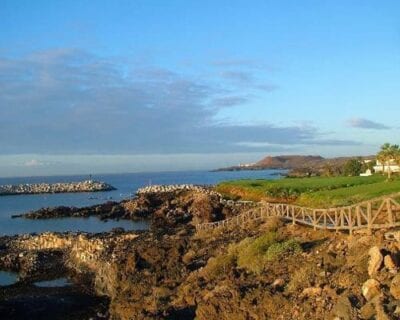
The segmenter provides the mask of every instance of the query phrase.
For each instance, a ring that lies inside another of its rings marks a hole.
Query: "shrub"
[[[301,290],[305,288],[310,287],[314,285],[315,279],[317,273],[316,268],[314,265],[307,265],[305,266],[300,268],[295,271],[287,287],[287,291],[291,293],[293,293]]]
[[[281,218],[274,216],[270,216],[265,223],[261,226],[262,230],[269,232],[276,232],[279,228],[283,226],[284,224],[281,219]]]
[[[273,186],[266,191],[266,195],[273,198],[293,199],[297,198],[301,193],[301,191],[296,188],[291,187],[287,187]]]
[[[361,161],[358,159],[349,159],[344,165],[344,174],[347,176],[359,176],[362,171],[363,167],[362,161]]]
[[[228,254],[229,254],[235,257],[236,260],[239,255],[239,253],[243,251],[246,248],[252,243],[253,239],[249,238],[246,238],[244,239],[238,243],[229,245],[228,250]]]
[[[278,242],[271,245],[268,249],[265,255],[265,259],[268,261],[272,261],[276,259],[280,256],[286,253],[298,253],[302,251],[301,247],[299,243],[293,239],[292,239],[282,242]]]
[[[257,274],[263,272],[268,262],[272,261],[286,253],[296,253],[301,251],[300,245],[295,240],[279,241],[276,232],[269,232],[253,240],[246,239],[241,242],[235,247],[230,249],[231,253],[237,256],[237,265],[240,267]]]
[[[276,241],[277,237],[276,233],[272,232],[269,232],[260,237],[250,241],[247,240],[246,243],[239,243],[237,258],[237,265],[242,268],[246,269],[250,271],[258,274],[262,272],[265,268],[265,262],[264,255],[270,246]]]
[[[202,271],[204,277],[209,280],[217,278],[225,274],[226,274],[227,270],[231,269],[235,264],[236,257],[233,255],[229,254],[226,254],[210,258],[207,263],[205,267]]]
[[[277,233],[273,232],[268,232],[263,235],[254,239],[250,238],[246,238],[238,243],[229,245],[227,254],[222,255],[215,257],[209,259],[207,264],[202,272],[204,277],[208,279],[218,278],[236,265],[253,273],[259,274],[263,272],[267,264],[285,254],[293,254],[301,251],[301,247],[299,243],[293,239],[283,241],[279,241]]]

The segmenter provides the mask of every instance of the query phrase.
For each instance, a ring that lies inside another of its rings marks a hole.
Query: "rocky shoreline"
[[[17,283],[6,286],[0,288],[0,317],[6,319],[44,319],[50,316],[51,319],[107,319],[109,299],[102,292],[105,278],[109,269],[102,259],[108,255],[122,242],[137,238],[137,234],[115,231],[102,234],[74,233],[45,233],[38,235],[25,235],[0,238],[1,247],[0,254],[0,269],[14,272],[18,274],[19,279]],[[71,279],[71,284],[51,287],[39,287],[35,284],[39,281],[47,281],[61,278]],[[100,284],[96,284],[96,279],[101,279]],[[106,261],[110,261],[109,255]]]
[[[150,221],[155,225],[165,223],[169,226],[175,226],[181,224],[189,224],[193,226],[198,223],[203,222],[211,222],[227,218],[236,215],[245,208],[253,207],[254,203],[246,201],[238,201],[226,200],[217,192],[208,186],[188,185],[182,185],[160,186],[154,186],[146,187],[138,190],[136,197],[117,202],[113,201],[82,208],[62,206],[54,207],[47,207],[21,214],[12,215],[12,218],[37,219],[47,219],[73,217],[84,218],[95,216],[101,220],[116,219],[141,220],[146,219]]]
[[[325,231],[314,231],[309,228],[285,223],[276,218],[263,221],[249,221],[236,228],[210,231],[206,233],[196,232],[194,226],[199,223],[221,220],[254,209],[254,204],[226,201],[210,189],[165,187],[158,192],[142,192],[132,199],[80,209],[52,209],[30,213],[26,218],[49,218],[61,215],[77,214],[96,215],[101,218],[149,219],[151,227],[149,231],[131,232],[120,230],[99,234],[77,233],[47,233],[0,238],[0,269],[18,272],[24,282],[0,288],[0,314],[12,319],[4,310],[8,310],[10,295],[18,306],[24,288],[30,293],[32,281],[68,275],[76,280],[92,298],[102,300],[79,318],[127,320],[132,319],[183,319],[187,320],[236,319],[292,319],[343,320],[364,319],[395,320],[400,318],[400,250],[400,231],[380,230],[371,235],[361,232],[352,236]],[[268,255],[260,256],[258,252],[269,246]],[[79,310],[75,305],[71,310]]]
[[[62,183],[46,184],[48,183],[30,184],[8,185],[0,185],[0,196],[11,195],[41,194],[50,193],[69,193],[86,192],[90,192],[111,191],[117,189],[106,183],[97,181],[89,180],[85,181],[77,182]]]

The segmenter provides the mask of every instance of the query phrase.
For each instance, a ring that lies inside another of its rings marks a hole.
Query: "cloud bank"
[[[390,127],[380,123],[366,119],[362,118],[352,118],[347,121],[347,124],[351,127],[355,128],[368,129],[383,130],[390,129]]]
[[[37,53],[18,58],[0,58],[0,154],[36,153],[57,154],[141,154],[240,152],[260,150],[267,151],[266,144],[273,144],[275,149],[288,145],[353,144],[353,141],[326,141],[316,128],[302,125],[280,126],[265,124],[244,125],[217,122],[216,117],[222,109],[249,103],[254,97],[254,90],[272,91],[276,86],[257,83],[249,71],[227,69],[221,73],[226,82],[216,84],[191,76],[176,73],[169,70],[152,66],[128,66],[119,61],[101,58],[79,50],[61,49]],[[240,88],[240,82],[252,82]],[[237,93],[242,88],[243,92]]]

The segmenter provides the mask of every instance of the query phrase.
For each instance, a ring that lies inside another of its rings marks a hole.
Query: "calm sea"
[[[8,235],[49,231],[75,231],[98,232],[108,231],[116,227],[121,227],[134,230],[147,228],[147,224],[143,222],[136,222],[121,220],[103,222],[96,218],[70,218],[43,220],[10,219],[13,214],[22,213],[46,207],[61,206],[59,205],[82,207],[106,202],[111,200],[116,201],[131,197],[138,188],[151,184],[180,184],[184,183],[197,184],[214,184],[226,180],[253,178],[277,179],[282,171],[274,170],[256,171],[217,172],[199,171],[170,172],[93,175],[93,179],[106,182],[117,188],[117,190],[109,192],[34,195],[0,196],[0,235]],[[36,183],[44,182],[48,183],[82,181],[90,177],[78,175],[73,176],[32,177],[16,178],[0,178],[0,185],[7,184]]]

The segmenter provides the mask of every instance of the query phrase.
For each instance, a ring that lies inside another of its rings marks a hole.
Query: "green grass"
[[[371,184],[365,184],[344,188],[340,188],[332,190],[326,190],[310,193],[305,193],[301,195],[296,199],[296,203],[303,206],[308,206],[322,208],[342,206],[345,206],[368,200],[378,197],[399,192],[400,192],[400,179],[395,179],[397,180],[379,182]]]
[[[386,181],[386,177],[379,175],[375,175],[368,177],[323,177],[301,178],[288,178],[277,180],[240,180],[221,183],[215,188],[228,198],[258,201],[264,199],[268,201],[283,202],[289,202],[304,206],[319,208],[350,205],[358,202],[393,193],[400,192],[400,178],[397,177],[391,181]]]

